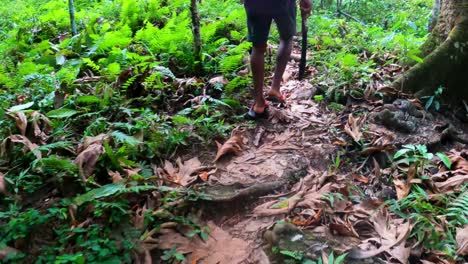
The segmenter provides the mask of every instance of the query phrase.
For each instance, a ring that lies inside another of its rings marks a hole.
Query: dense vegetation
[[[242,122],[251,83],[250,76],[239,73],[247,67],[245,58],[251,45],[246,40],[245,12],[237,0],[203,0],[200,4],[203,72],[197,73],[194,57],[189,0],[75,0],[78,35],[71,36],[67,1],[59,0],[3,0],[0,9],[0,137],[1,144],[0,171],[0,250],[5,247],[18,249],[17,254],[10,254],[4,261],[14,263],[129,263],[148,247],[148,237],[168,221],[188,225],[196,236],[206,237],[206,232],[186,207],[176,207],[182,201],[188,206],[206,198],[194,190],[167,183],[157,176],[156,168],[165,160],[207,146],[212,149],[216,140],[226,139],[235,125]],[[310,65],[320,73],[310,77],[310,82],[321,89],[315,100],[325,99],[340,110],[349,98],[362,98],[374,74],[386,66],[397,64],[404,67],[421,61],[419,48],[426,39],[432,1],[376,0],[343,1],[342,9],[354,18],[336,16],[336,3],[325,3],[323,9],[317,1],[310,21]],[[417,190],[399,204],[392,205],[399,213],[424,194]],[[174,250],[158,253],[167,263],[184,257]],[[454,257],[454,241],[452,236],[447,252]],[[441,210],[422,203],[420,211]],[[144,207],[149,197],[155,201],[150,208]],[[466,201],[465,197],[453,195],[449,199]],[[467,224],[461,215],[455,225]],[[278,33],[272,32],[272,43],[278,40]],[[433,234],[432,240],[437,240],[439,234]]]

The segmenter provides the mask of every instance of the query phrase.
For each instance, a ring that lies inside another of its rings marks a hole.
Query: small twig
[[[364,23],[358,19],[351,15],[341,10],[338,10],[338,13],[343,15],[348,18],[357,22],[363,25],[364,25]]]

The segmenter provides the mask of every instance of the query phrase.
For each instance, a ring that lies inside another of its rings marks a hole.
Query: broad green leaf
[[[425,109],[428,110],[429,110],[432,105],[432,104],[434,100],[434,96],[430,96],[432,97],[429,97],[425,105]]]
[[[78,206],[87,202],[104,197],[106,197],[111,196],[115,194],[120,190],[124,189],[125,187],[124,185],[118,184],[108,184],[96,189],[94,189],[86,193],[75,198],[75,201]]]
[[[89,95],[85,96],[81,96],[76,99],[76,102],[82,104],[93,104],[100,103],[101,101],[101,99],[95,96]]]
[[[270,209],[278,209],[287,208],[289,204],[289,200],[285,199],[284,201],[280,201],[280,202],[276,203],[270,207],[272,208]]]
[[[441,159],[441,160],[448,169],[451,169],[451,165],[452,165],[451,161],[449,157],[442,153],[439,152],[435,154]]]
[[[409,55],[408,53],[408,57],[417,62],[420,63],[424,62],[424,60],[420,57],[414,54],[410,53]]]
[[[47,116],[51,118],[67,118],[72,116],[78,113],[78,111],[71,109],[65,108],[61,108],[59,109],[53,110],[47,113]]]
[[[12,107],[7,110],[10,112],[15,112],[27,109],[34,105],[34,102],[29,102],[29,103],[18,105]]]
[[[65,63],[66,59],[64,55],[60,55],[56,57],[56,64],[59,65],[63,65]]]
[[[347,253],[346,253],[342,255],[340,255],[340,256],[336,258],[335,263],[335,264],[339,264],[344,263],[344,261],[347,255]]]
[[[395,153],[394,158],[394,159],[398,159],[399,158],[410,151],[410,149],[404,148],[406,149],[402,149]]]
[[[426,146],[424,145],[416,145],[416,147],[420,154],[422,154],[424,157],[428,151]]]
[[[155,186],[140,186],[126,187],[125,185],[116,183],[111,183],[113,184],[108,184],[96,189],[90,191],[75,198],[75,202],[78,206],[91,201],[101,198],[103,198],[123,193],[137,193],[141,191],[145,191],[159,189]]]
[[[333,264],[335,264],[334,253],[332,252],[329,256],[328,263]]]
[[[403,145],[403,149],[404,148],[412,150],[416,150],[416,146],[412,144],[406,144],[408,145]]]
[[[201,232],[200,234],[200,238],[201,237],[203,241],[207,241],[208,239],[208,234],[205,232]]]
[[[300,260],[304,257],[303,256],[300,252],[294,251],[285,250],[281,250],[280,252],[281,254],[292,258],[296,260]]]

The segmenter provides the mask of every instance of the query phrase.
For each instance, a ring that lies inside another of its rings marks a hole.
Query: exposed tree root
[[[393,86],[407,92],[415,92],[417,96],[429,95],[433,95],[435,90],[441,86],[448,88],[444,95],[451,99],[459,100],[461,99],[468,100],[468,94],[465,89],[468,78],[468,16],[463,16],[455,26],[445,41],[429,55],[425,58],[423,62],[415,66],[394,82]]]
[[[276,181],[257,183],[249,186],[245,186],[241,184],[235,184],[227,186],[215,186],[207,189],[204,193],[211,198],[210,202],[215,202],[219,203],[224,202],[230,202],[248,199],[251,198],[257,198],[260,196],[268,194],[275,191],[279,189],[287,184],[287,180],[280,180]]]

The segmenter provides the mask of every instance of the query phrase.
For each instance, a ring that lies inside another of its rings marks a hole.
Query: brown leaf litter
[[[467,183],[468,183],[468,153],[465,151],[458,151],[452,150],[449,155],[452,165],[450,170],[446,170],[443,166],[441,172],[438,173],[432,176],[432,180],[434,181],[434,186],[441,192],[445,192],[454,190]]]
[[[362,126],[366,120],[366,115],[363,116],[355,119],[351,113],[348,117],[348,121],[345,125],[344,129],[345,131],[355,142],[359,142],[362,138],[363,134],[362,135],[361,128]]]
[[[10,148],[9,142],[14,143],[18,143],[24,145],[29,151],[33,152],[35,156],[39,159],[43,157],[40,151],[34,151],[40,146],[36,144],[31,142],[26,136],[20,135],[12,135],[8,137],[2,142],[0,149],[0,156],[4,156]]]
[[[218,147],[218,149],[214,162],[218,161],[220,158],[228,154],[233,154],[238,155],[242,152],[243,146],[243,137],[239,134],[235,134],[228,140],[222,145],[218,142],[216,142]]]
[[[325,194],[330,193],[343,187],[341,184],[336,182],[332,183],[325,183],[326,179],[333,176],[331,175],[324,175],[320,177],[313,173],[311,173],[300,181],[293,187],[293,191],[289,196],[289,198],[278,201],[278,200],[269,201],[256,207],[253,211],[254,214],[258,216],[268,216],[282,214],[287,214],[297,207],[313,209],[321,209],[325,202],[323,199]]]
[[[6,183],[5,179],[4,174],[0,172],[0,194],[6,194]]]
[[[51,121],[44,115],[36,111],[35,111],[30,114],[32,128],[32,132],[33,136],[36,141],[34,142],[37,142],[41,144],[45,144],[49,138],[49,135],[52,129],[51,125]]]
[[[456,239],[458,247],[456,254],[459,255],[464,256],[468,256],[468,225],[466,225],[462,228],[457,228],[456,233]]]
[[[104,152],[104,148],[101,141],[96,141],[85,148],[81,146],[82,151],[77,154],[79,155],[75,158],[74,163],[78,166],[80,175],[84,181],[92,174],[95,168],[97,162],[100,156]]]
[[[408,259],[411,252],[411,248],[405,248],[405,242],[411,231],[411,226],[409,222],[404,222],[400,219],[392,219],[385,210],[380,210],[377,214],[372,215],[370,219],[376,233],[376,236],[370,238],[362,241],[358,248],[351,250],[349,254],[350,257],[356,259],[362,259],[374,257],[382,253],[386,253],[391,258],[395,259],[404,264],[408,263]]]
[[[175,183],[185,187],[193,183],[197,180],[198,176],[197,172],[205,171],[213,168],[208,166],[203,166],[198,157],[193,158],[184,162],[183,163],[180,157],[176,160],[177,168],[169,161],[165,161],[163,169],[156,169],[158,174],[168,180]]]
[[[6,246],[0,248],[0,260],[4,260],[8,255],[12,254],[16,254],[20,253],[20,251],[14,248]]]
[[[27,124],[28,123],[26,115],[25,116],[24,112],[16,112],[8,114],[8,115],[13,118],[17,127],[20,131],[21,136],[26,136]]]
[[[406,174],[406,179],[394,179],[394,182],[396,189],[398,199],[402,199],[406,197],[410,192],[413,182],[414,177],[415,179],[416,173],[416,165],[414,164],[409,167],[409,168]]]
[[[185,255],[187,263],[191,263],[196,259],[198,263],[209,264],[231,263],[230,264],[242,263],[248,259],[252,249],[249,243],[241,239],[233,237],[228,233],[211,222],[208,225],[208,238],[205,242],[197,236],[190,237],[180,233],[172,229],[162,229],[158,241],[159,241],[157,247],[162,250],[169,250],[175,246],[178,252]]]

